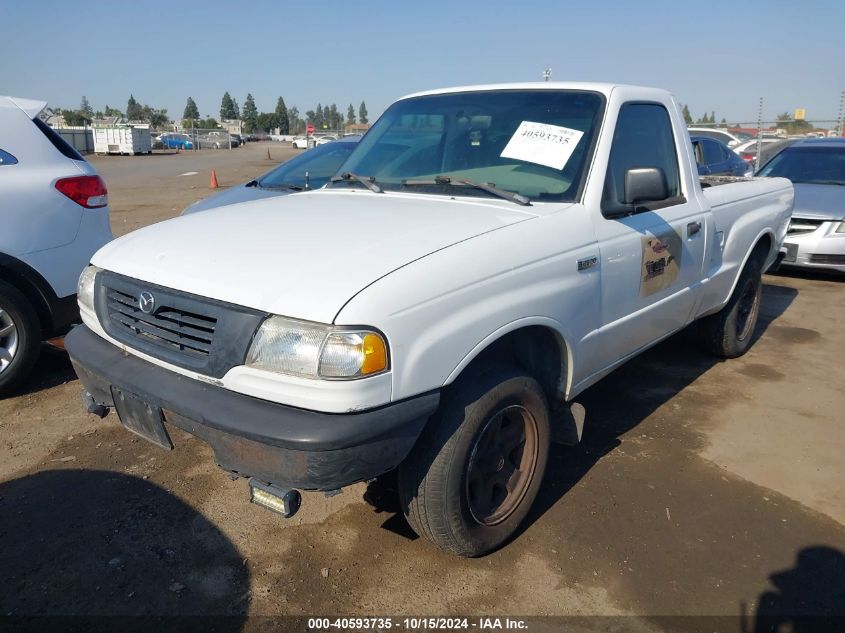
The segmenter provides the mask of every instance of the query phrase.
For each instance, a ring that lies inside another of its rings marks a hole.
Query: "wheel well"
[[[772,237],[767,233],[762,235],[754,247],[751,254],[750,259],[754,258],[759,260],[761,265],[764,264],[771,251],[772,245]]]
[[[52,325],[52,317],[48,298],[45,294],[44,286],[47,282],[42,279],[38,279],[39,275],[24,264],[15,260],[0,256],[0,280],[14,287],[29,301],[36,313],[43,331],[51,331]]]
[[[485,365],[500,363],[516,364],[539,382],[550,402],[563,401],[566,389],[567,371],[567,357],[565,343],[559,334],[550,328],[542,326],[528,326],[507,333],[489,345],[473,359],[461,373],[466,374]]]

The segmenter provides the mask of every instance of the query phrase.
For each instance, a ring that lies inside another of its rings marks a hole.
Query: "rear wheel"
[[[400,500],[404,512],[413,530],[445,550],[464,556],[480,556],[498,547],[511,537],[527,514],[538,492],[546,466],[550,441],[549,414],[545,395],[536,380],[514,367],[495,367],[466,377],[451,387],[444,397],[443,402],[410,455],[400,467],[398,475]]]
[[[759,315],[762,280],[761,261],[757,258],[752,258],[747,263],[741,274],[734,291],[725,307],[720,312],[702,319],[699,325],[704,345],[712,354],[727,358],[734,358],[743,355],[750,347]]]
[[[0,397],[8,394],[26,378],[38,358],[41,340],[41,328],[36,313],[25,297],[15,288],[0,281]]]

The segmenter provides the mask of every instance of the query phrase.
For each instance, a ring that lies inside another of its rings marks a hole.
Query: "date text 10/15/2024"
[[[508,630],[527,630],[527,624],[525,620],[516,618],[484,617],[477,618],[419,617],[404,617],[400,618],[382,617],[350,617],[348,618],[308,618],[308,630],[360,631],[364,630],[387,631],[387,630],[412,631],[437,630],[446,631],[472,630],[483,631]]]

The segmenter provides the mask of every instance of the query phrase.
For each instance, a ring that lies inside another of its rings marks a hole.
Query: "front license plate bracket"
[[[151,405],[138,396],[112,386],[111,390],[116,411],[121,422],[127,429],[145,439],[167,450],[173,450],[173,444],[165,427],[161,407]]]

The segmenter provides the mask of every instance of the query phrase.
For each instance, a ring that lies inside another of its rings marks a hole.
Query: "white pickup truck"
[[[370,130],[330,184],[317,191],[229,206],[160,223],[122,237],[99,251],[80,279],[78,294],[83,323],[65,341],[83,385],[88,410],[104,416],[113,406],[125,427],[166,448],[172,448],[167,426],[179,427],[209,443],[221,468],[249,479],[251,500],[288,516],[296,507],[300,489],[330,491],[398,469],[400,502],[413,529],[442,548],[466,556],[481,555],[505,543],[526,515],[542,482],[550,441],[578,442],[585,414],[575,401],[579,393],[625,361],[698,319],[705,346],[725,358],[743,354],[751,343],[761,301],[761,274],[778,256],[792,209],[793,190],[789,180],[738,178],[700,182],[687,132],[675,99],[662,89],[589,83],[532,83],[455,88],[411,95],[394,103]]]

